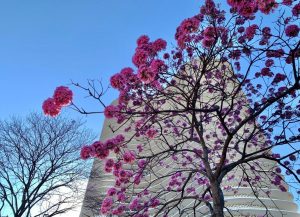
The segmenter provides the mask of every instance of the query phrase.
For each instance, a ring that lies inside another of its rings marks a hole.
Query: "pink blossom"
[[[133,163],[135,160],[135,153],[132,151],[126,151],[123,155],[123,159],[125,163]]]
[[[140,202],[139,198],[134,198],[136,199],[133,199],[129,206],[129,209],[133,211],[135,210],[139,210],[137,209],[141,208]]]
[[[107,196],[113,196],[117,194],[117,192],[116,188],[112,187],[108,189],[107,192]]]
[[[198,29],[200,22],[200,20],[196,17],[191,17],[193,18],[188,18],[182,21],[182,23],[180,25],[178,30],[183,32],[184,34],[194,32]]]
[[[119,144],[123,143],[125,140],[125,138],[123,134],[119,134],[114,138],[116,143]]]
[[[191,38],[189,34],[193,33],[197,31],[200,23],[200,19],[197,16],[183,20],[179,27],[176,30],[175,38],[177,41],[177,43],[180,48],[184,48],[186,46],[185,44],[191,41]]]
[[[133,69],[129,67],[126,67],[122,69],[120,73],[123,77],[123,78],[128,79],[129,79],[133,76],[134,76],[133,72],[135,71]]]
[[[257,3],[254,1],[243,1],[243,2],[238,5],[237,4],[238,12],[239,14],[245,17],[249,17],[254,15],[254,14],[257,10]]]
[[[119,173],[119,177],[122,178],[127,178],[127,174],[126,170],[120,170]]]
[[[108,159],[105,164],[105,167],[112,168],[114,165],[114,160],[112,159]]]
[[[267,67],[271,67],[274,63],[274,60],[272,59],[267,59],[265,62],[265,66]]]
[[[252,25],[246,28],[245,34],[247,39],[250,40],[252,40],[254,37],[256,33],[256,31],[258,28],[259,27],[255,24]]]
[[[169,59],[170,56],[169,53],[164,53],[163,58],[165,59]]]
[[[91,157],[92,156],[91,153],[92,148],[89,146],[83,146],[81,149],[80,155],[81,159],[85,160]]]
[[[126,206],[125,205],[121,205],[117,207],[118,208],[114,210],[113,209],[112,214],[115,215],[119,216],[124,213]]]
[[[112,172],[112,168],[108,167],[105,166],[104,171],[107,173],[111,173]]]
[[[110,83],[113,88],[121,90],[119,89],[122,89],[124,87],[123,80],[122,76],[118,73],[114,75],[110,78]]]
[[[152,80],[153,82],[156,76],[156,73],[150,70],[146,65],[143,65],[139,67],[138,71],[138,75],[137,75],[140,80],[146,84],[148,84],[152,82]]]
[[[280,48],[281,49],[275,50],[270,50],[266,51],[266,56],[269,57],[273,57],[278,58],[283,56],[284,54],[284,50]]]
[[[274,1],[276,0],[257,0],[257,4],[258,8],[261,12],[265,14],[269,14],[272,10],[278,7],[278,4]]]
[[[142,169],[146,166],[147,161],[144,159],[140,159],[138,162],[138,167]]]
[[[138,152],[142,152],[143,150],[143,148],[141,144],[138,144],[137,146]]]
[[[122,192],[118,192],[117,195],[117,200],[121,202],[124,202],[126,199],[126,195]]]
[[[95,155],[97,158],[104,159],[109,155],[109,151],[106,146],[106,145],[99,141],[94,142],[92,145],[94,147],[95,151]]]
[[[278,72],[275,76],[273,82],[272,80],[272,84],[278,84],[280,82],[285,80],[286,79],[286,75],[279,73]]]
[[[202,42],[203,47],[204,47],[208,48],[213,46],[215,42],[215,40],[213,39],[204,39]]]
[[[159,199],[155,198],[156,199],[151,199],[151,206],[152,208],[157,207],[160,203]]]
[[[116,146],[116,142],[115,139],[109,139],[105,141],[106,148],[111,150],[112,149]]]
[[[73,94],[71,90],[67,87],[63,86],[60,86],[55,89],[53,97],[55,101],[56,105],[61,106],[65,106],[71,103],[71,102],[73,98]]]
[[[114,117],[116,117],[118,110],[119,110],[117,106],[111,105],[110,105],[106,107],[104,111],[104,114],[106,118],[110,119]]]
[[[156,52],[166,49],[167,43],[165,40],[161,39],[158,39],[154,41],[153,44],[153,48]]]
[[[138,67],[141,65],[146,63],[147,61],[147,59],[149,55],[147,52],[141,49],[137,49],[132,59],[133,63]]]
[[[149,38],[147,35],[144,35],[140,36],[137,40],[137,45],[140,46],[148,43],[150,39]]]
[[[106,214],[111,208],[113,204],[113,199],[110,197],[105,197],[103,201],[102,200],[101,210],[102,214]]]
[[[290,25],[286,27],[285,32],[288,37],[294,37],[298,36],[300,29],[297,25]]]
[[[271,35],[271,29],[268,27],[264,27],[262,30],[263,37],[269,39]]]
[[[146,132],[146,136],[150,139],[156,138],[155,137],[157,134],[157,130],[156,130],[152,128],[148,129]]]
[[[152,61],[150,67],[151,71],[155,73],[156,74],[165,70],[166,70],[167,66],[165,65],[164,61],[157,59],[156,59]]]
[[[119,162],[116,162],[114,165],[114,170],[120,170],[122,168],[122,164],[119,160]]]
[[[141,174],[136,174],[134,178],[134,181],[133,181],[135,185],[139,185],[141,181]]]
[[[298,17],[300,14],[300,3],[297,4],[293,7],[292,12],[293,15]]]
[[[58,115],[60,113],[61,107],[54,102],[56,101],[52,98],[49,98],[43,102],[42,108],[45,115],[48,115],[54,117]]]

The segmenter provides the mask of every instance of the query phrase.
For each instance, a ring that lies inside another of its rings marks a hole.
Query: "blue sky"
[[[128,1],[106,0],[100,1],[92,0],[88,1],[70,0],[18,1],[10,0],[0,2],[0,91],[1,95],[0,118],[5,119],[12,115],[25,115],[32,111],[41,111],[41,105],[44,99],[51,96],[56,86],[69,84],[71,79],[85,85],[87,79],[102,79],[103,84],[107,85],[111,75],[117,72],[123,67],[132,65],[131,60],[135,47],[135,40],[142,34],[147,34],[153,39],[161,37],[169,42],[174,40],[175,29],[184,18],[194,15],[198,12],[201,1],[194,1],[190,0],[160,1],[156,0],[148,1],[132,0]],[[103,118],[101,114],[87,117],[87,125],[99,134]],[[75,102],[95,110],[99,110],[97,105],[85,99],[76,91]],[[107,103],[117,96],[115,91],[110,91],[106,96]],[[75,117],[79,115],[69,110],[68,115]]]

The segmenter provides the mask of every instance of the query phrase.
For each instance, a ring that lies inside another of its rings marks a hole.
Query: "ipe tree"
[[[226,205],[223,195],[229,192],[237,193],[230,183],[234,182],[236,186],[250,187],[257,199],[261,196],[268,197],[270,193],[265,186],[273,185],[285,193],[288,187],[298,189],[300,170],[296,163],[299,157],[300,85],[299,63],[300,49],[299,31],[300,5],[299,1],[285,0],[281,1],[269,0],[240,1],[228,0],[231,12],[226,12],[211,0],[206,0],[198,14],[182,21],[176,31],[177,47],[165,52],[167,44],[163,39],[151,40],[146,34],[138,38],[135,53],[132,59],[134,67],[127,67],[111,77],[110,82],[111,86],[120,92],[116,103],[106,106],[102,99],[104,93],[103,89],[98,90],[91,81],[87,87],[74,83],[78,87],[85,90],[103,106],[105,117],[116,122],[110,126],[116,136],[105,141],[98,141],[82,149],[81,153],[82,159],[97,158],[104,162],[103,172],[112,174],[115,180],[102,202],[101,213],[125,216],[167,216],[178,212],[182,216],[205,214],[201,207],[206,206],[211,215],[215,217],[223,216]],[[67,87],[59,87],[54,96],[46,101],[43,106],[46,114],[54,116],[58,114],[63,106],[71,102],[70,96],[71,92]],[[72,103],[71,107],[84,114],[98,113],[84,110]],[[291,186],[284,178],[285,173],[293,183],[298,183]],[[285,152],[276,153],[278,149]]]

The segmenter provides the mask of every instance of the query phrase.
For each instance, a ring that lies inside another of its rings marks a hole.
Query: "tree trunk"
[[[213,201],[213,210],[212,217],[224,217],[224,211],[223,213],[224,205],[224,196],[222,190],[220,186],[220,183],[216,182],[211,184],[211,189]]]

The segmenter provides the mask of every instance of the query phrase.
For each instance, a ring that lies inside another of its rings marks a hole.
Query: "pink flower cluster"
[[[300,15],[300,3],[299,3],[295,5],[292,10],[292,14],[297,17]]]
[[[198,31],[199,26],[201,19],[199,16],[193,16],[195,17],[188,18],[182,21],[182,22],[176,31],[175,38],[177,41],[179,47],[183,49],[184,48],[186,47],[186,43],[190,42],[192,37],[191,38],[191,33],[194,33]]]
[[[106,196],[102,202],[101,211],[102,214],[107,214],[111,213],[111,214],[119,216],[119,215],[123,214],[126,209],[126,206],[124,205],[118,204],[118,206],[116,206],[116,202],[124,202],[126,198],[126,197],[123,191],[122,190],[120,191],[115,188],[116,187],[112,187],[107,190]]]
[[[106,118],[110,119],[116,117],[118,115],[119,111],[120,110],[118,106],[112,105],[108,105],[110,106],[106,106],[104,110],[104,114]]]
[[[297,37],[299,33],[300,29],[297,25],[288,25],[285,30],[286,35],[289,37]]]
[[[281,49],[275,50],[270,50],[266,51],[266,56],[268,57],[272,57],[279,58],[283,56],[284,54],[284,50],[280,48]]]
[[[165,49],[167,45],[166,41],[162,39],[158,39],[153,42],[150,42],[150,40],[148,36],[142,35],[137,41],[137,47],[135,51],[135,53],[132,60],[134,64],[138,67],[138,71],[137,76],[138,77],[140,81],[144,82],[146,84],[155,83],[155,81],[159,72],[165,71],[167,68],[165,64],[162,60],[156,59],[155,59],[159,52]]]
[[[251,40],[253,39],[256,33],[256,31],[258,28],[259,27],[255,24],[253,24],[246,28],[245,33],[246,38],[250,41]]]
[[[274,1],[276,0],[255,0],[251,1],[231,0],[227,0],[227,3],[239,14],[247,18],[253,17],[255,13],[259,10],[263,13],[268,14],[279,5]]]
[[[100,159],[104,159],[108,157],[109,155],[110,150],[112,150],[116,153],[118,153],[121,145],[124,143],[125,139],[125,138],[121,133],[113,138],[109,139],[104,142],[98,141],[94,142],[92,145],[88,146],[83,146],[81,150],[81,154],[80,155],[83,160],[87,159],[91,157],[95,157]]]
[[[218,27],[208,26],[203,32],[203,36],[202,43],[203,47],[208,48],[209,48],[214,45],[219,37],[221,38],[222,44],[226,43],[227,41],[227,30],[223,27]]]
[[[285,80],[286,79],[286,75],[285,74],[277,73],[275,76],[273,82],[272,80],[272,84],[276,84],[280,83],[280,82]]]
[[[152,128],[148,129],[146,132],[146,136],[150,139],[154,139],[157,134],[158,133],[156,129]]]
[[[132,164],[135,160],[136,159],[135,154],[133,151],[126,151],[123,155],[123,159],[125,163],[129,163]]]
[[[142,65],[146,64],[152,60],[157,54],[159,52],[165,49],[167,44],[165,40],[161,39],[157,39],[156,41],[152,42],[148,41],[150,40],[148,36],[144,35],[143,35],[139,37],[137,41],[137,47],[135,51],[135,53],[132,60],[134,64],[138,67],[139,67]]]
[[[63,86],[60,86],[55,89],[55,90],[52,98],[49,98],[44,101],[42,107],[44,114],[47,115],[54,117],[58,115],[63,107],[69,105],[71,102],[73,98],[73,94],[71,90],[67,87]]]

